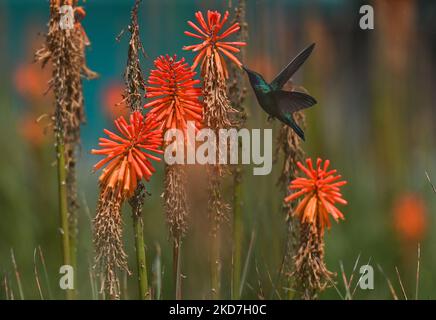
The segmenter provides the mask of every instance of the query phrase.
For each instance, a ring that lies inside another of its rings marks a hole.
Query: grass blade
[[[47,268],[44,255],[42,250],[40,246],[38,246],[39,257],[42,265],[44,276],[48,293],[48,295],[49,299],[53,299],[53,297],[50,284]]]
[[[397,275],[400,285],[401,288],[404,296],[405,300],[408,300],[403,284],[401,279],[399,271],[397,267],[395,267],[395,268]]]
[[[38,271],[36,258],[37,256],[37,248],[35,248],[34,251],[34,273],[37,286],[38,290],[38,291],[40,295],[41,300],[44,300],[44,298],[40,282],[39,277]]]
[[[356,291],[363,276],[363,274],[362,273],[360,277],[359,278],[359,279],[356,284],[353,291],[352,296],[353,297]],[[366,265],[364,266],[369,266],[370,263],[372,259],[372,257],[370,257]],[[357,260],[356,262],[356,267],[357,265]],[[360,253],[359,256],[358,258],[360,258]]]
[[[23,291],[20,274],[18,270],[18,269],[14,253],[13,249],[11,247],[11,258],[14,269],[16,279],[19,291],[20,299],[23,300],[24,300],[24,296]]]
[[[11,296],[9,292],[9,288],[7,275],[5,273],[4,277],[4,281],[5,295],[6,300],[12,300],[11,297]]]
[[[379,271],[382,273],[386,280],[389,288],[394,299],[395,300],[399,300],[395,290],[390,280],[385,273],[382,268],[379,264],[377,264]]]
[[[246,280],[249,266],[253,249],[256,235],[254,229],[251,234],[251,237],[247,254],[245,261],[243,270],[242,274],[241,279],[239,290],[239,297],[241,297],[243,292],[244,285]]]
[[[431,186],[434,192],[435,194],[436,192],[436,188],[434,184],[432,183],[430,178],[426,170],[425,174],[427,178],[427,179]]]
[[[344,266],[342,261],[339,262],[340,266],[341,272],[344,285],[346,292],[345,296],[345,300],[352,300],[352,296],[350,290],[350,284],[347,280],[347,278],[344,270]]]

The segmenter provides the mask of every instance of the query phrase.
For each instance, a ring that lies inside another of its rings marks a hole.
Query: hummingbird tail
[[[297,124],[290,113],[289,113],[285,116],[283,116],[279,117],[280,120],[287,125],[292,128],[297,135],[304,141],[305,141],[305,136],[304,132]]]
[[[305,141],[305,135],[303,130],[294,122],[293,122],[289,124],[296,134],[304,141]]]

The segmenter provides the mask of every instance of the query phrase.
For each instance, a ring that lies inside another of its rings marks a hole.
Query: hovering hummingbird
[[[243,66],[248,75],[250,83],[254,91],[260,106],[273,118],[277,118],[284,123],[292,128],[301,139],[305,141],[304,133],[302,129],[298,126],[293,117],[293,113],[312,106],[318,102],[309,95],[299,91],[295,91],[295,86],[289,91],[282,90],[283,86],[288,82],[293,75],[303,64],[310,55],[314,48],[315,44],[312,44],[304,50],[287,65],[274,79],[271,83],[267,83],[264,79],[262,75]]]

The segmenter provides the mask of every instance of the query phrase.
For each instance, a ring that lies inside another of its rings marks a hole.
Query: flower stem
[[[233,202],[233,246],[232,269],[232,289],[231,296],[232,300],[236,300],[240,299],[241,268],[242,264],[241,259],[242,252],[243,230],[242,203],[242,190],[241,171],[241,167],[239,166],[234,169]]]
[[[134,211],[133,218],[134,231],[135,241],[138,278],[139,294],[141,300],[146,300],[150,299],[150,293],[149,295],[147,272],[146,259],[144,243],[143,222],[141,214]]]
[[[69,232],[69,236],[70,256],[70,263],[73,268],[73,270],[77,271],[77,235],[70,231]],[[76,277],[74,277],[74,287],[75,287],[77,282]],[[69,219],[69,225],[71,231],[71,223]]]
[[[210,242],[211,247],[210,252],[211,274],[211,283],[212,299],[217,300],[220,298],[220,271],[221,267],[220,256],[220,243],[219,230],[216,233],[211,235],[211,244]]]
[[[177,300],[181,300],[182,298],[181,273],[181,245],[180,236],[179,238],[176,242],[176,240],[173,241],[173,267],[175,286],[175,299]]]
[[[68,213],[67,189],[66,178],[65,150],[65,148],[62,134],[57,132],[56,135],[56,148],[57,158],[58,180],[59,211],[60,217],[60,225],[62,240],[63,264],[71,266],[71,252],[69,232]],[[71,300],[75,298],[75,289],[66,289],[66,299]]]
[[[287,295],[286,295],[288,300],[294,300],[295,298],[295,291],[291,290],[292,286],[293,288],[294,282],[291,278],[290,276],[287,281],[288,290],[287,291]]]

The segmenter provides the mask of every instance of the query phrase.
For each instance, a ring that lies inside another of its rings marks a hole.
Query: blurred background
[[[319,101],[316,106],[306,111],[307,122],[305,150],[308,156],[327,158],[349,183],[344,188],[344,196],[350,204],[342,209],[347,219],[326,233],[326,258],[329,270],[341,273],[341,263],[346,274],[350,274],[359,255],[359,266],[370,262],[375,272],[374,290],[356,290],[355,299],[393,299],[388,279],[400,298],[399,273],[409,298],[415,298],[417,247],[421,244],[419,299],[436,298],[436,222],[435,217],[436,197],[424,172],[436,183],[436,112],[433,102],[436,97],[436,2],[405,0],[351,1],[347,0],[247,0],[249,39],[245,64],[271,79],[289,60],[310,43],[316,42],[316,49],[296,78]],[[48,284],[43,280],[43,298],[62,298],[63,294],[57,284],[61,255],[58,224],[56,173],[52,132],[48,115],[53,111],[52,96],[44,94],[51,71],[32,63],[34,50],[42,44],[49,14],[48,1],[32,0],[0,0],[0,144],[2,151],[0,158],[0,299],[5,298],[4,283],[8,283],[16,298],[20,295],[10,254],[13,250],[23,286],[23,296],[28,299],[40,299],[34,269],[45,279],[38,246],[43,254],[47,271]],[[87,55],[88,66],[101,75],[97,80],[83,81],[87,122],[82,131],[82,147],[79,165],[79,189],[80,209],[78,290],[81,298],[89,299],[95,296],[92,284],[92,262],[93,256],[91,220],[95,213],[98,175],[90,173],[92,166],[99,158],[90,154],[104,128],[112,128],[111,120],[126,111],[114,105],[121,100],[122,77],[127,57],[127,36],[117,42],[115,38],[128,24],[133,0],[90,0],[85,3],[87,15],[82,23],[91,42]],[[245,233],[244,248],[248,247],[252,232],[255,237],[243,298],[284,298],[272,293],[272,283],[281,264],[286,236],[286,227],[282,209],[283,192],[275,185],[282,166],[278,162],[269,176],[251,176],[252,168],[246,167],[244,178],[244,207]],[[139,20],[142,40],[148,57],[143,60],[143,69],[146,76],[155,57],[162,54],[177,54],[191,60],[193,55],[180,49],[194,41],[182,33],[197,10],[215,9],[223,11],[228,7],[228,0],[143,0]],[[163,298],[172,298],[171,261],[172,257],[161,197],[163,190],[163,165],[158,165],[158,171],[147,186],[149,193],[144,209],[146,242],[150,276],[159,264],[163,270]],[[207,247],[202,240],[206,231],[207,213],[196,203],[193,207],[190,230],[185,241],[183,294],[185,298],[201,299],[207,297],[208,277]],[[250,90],[245,106],[249,116],[248,128],[273,128],[275,137],[279,132],[279,122],[268,122]],[[223,273],[223,297],[230,297],[230,237],[223,237],[224,266]],[[372,4],[375,12],[375,30],[359,29],[359,7],[364,4]],[[130,212],[125,210],[125,246],[134,270],[134,254]],[[331,287],[321,294],[321,298],[340,299],[344,292],[342,277],[338,276],[336,289]],[[136,298],[135,276],[123,278],[124,298]],[[205,195],[205,184],[194,177],[192,188],[198,191],[198,199]]]

